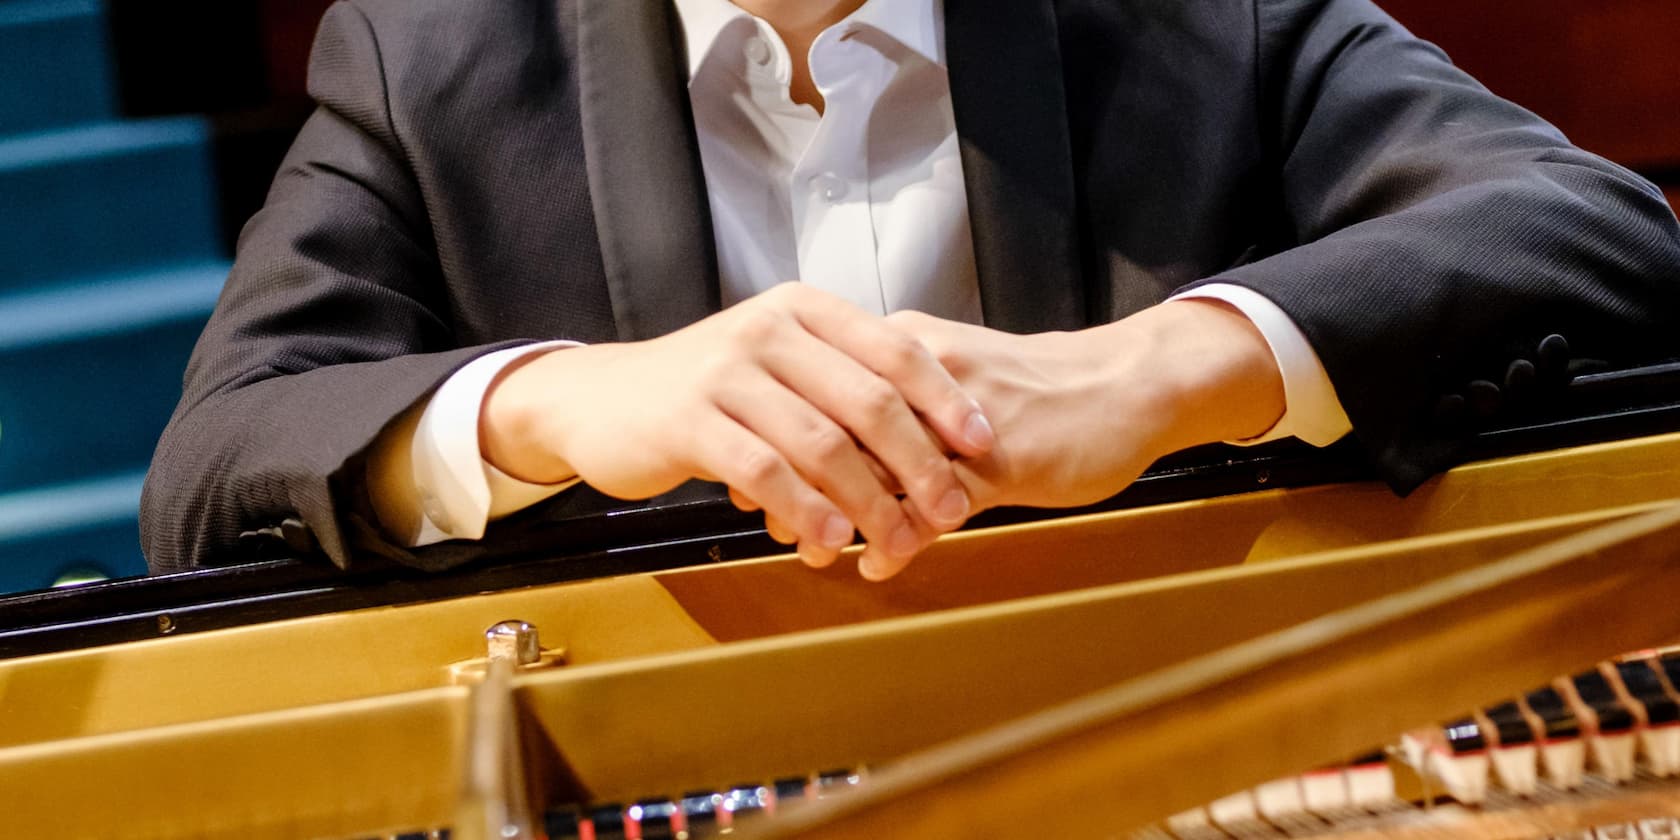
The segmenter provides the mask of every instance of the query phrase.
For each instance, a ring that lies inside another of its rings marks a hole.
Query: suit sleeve
[[[353,545],[381,545],[360,498],[363,455],[381,431],[458,368],[495,347],[455,347],[447,320],[444,287],[423,201],[388,113],[378,49],[366,18],[352,5],[340,2],[324,18],[310,63],[310,90],[320,106],[302,131],[277,176],[264,207],[243,230],[233,271],[186,370],[182,399],[158,446],[141,501],[142,543],[154,573],[214,563],[241,543],[241,535],[282,534],[292,550],[317,549],[344,567]]]
[[[1676,355],[1672,342],[1680,305],[1680,228],[1656,188],[1624,169],[1571,146],[1557,130],[1532,114],[1489,93],[1426,42],[1416,39],[1367,0],[1256,0],[1258,128],[1282,196],[1276,254],[1209,279],[1249,287],[1282,306],[1317,349],[1358,436],[1390,483],[1404,493],[1458,458],[1469,436],[1465,422],[1442,406],[1475,379],[1499,384],[1517,358],[1533,358],[1542,338],[1560,333],[1579,356],[1626,362]]]

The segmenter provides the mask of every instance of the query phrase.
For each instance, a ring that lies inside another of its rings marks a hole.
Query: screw
[[[542,657],[536,628],[526,622],[517,620],[508,620],[495,624],[485,632],[489,659],[507,659],[518,665],[527,665],[537,663]]]

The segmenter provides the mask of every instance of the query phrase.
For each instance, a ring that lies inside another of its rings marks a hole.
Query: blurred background
[[[0,593],[145,573],[135,528],[140,487],[153,445],[178,397],[182,368],[225,275],[239,229],[261,202],[277,163],[310,109],[303,77],[314,27],[330,0],[0,0]],[[1579,144],[1641,172],[1664,188],[1673,205],[1680,200],[1680,0],[1378,0],[1412,30],[1437,43],[1489,87],[1552,120]]]
[[[220,289],[239,228],[260,203],[280,157],[310,109],[303,75],[314,27],[329,0],[217,0],[162,3],[137,0],[0,0],[0,592],[42,588],[59,583],[145,573],[135,526],[140,487],[153,446],[179,395],[184,363]]]

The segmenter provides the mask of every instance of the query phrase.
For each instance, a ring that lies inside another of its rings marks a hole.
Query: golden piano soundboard
[[[1674,837],[1680,809],[1677,659],[1650,650],[1680,639],[1680,433],[1668,408],[1621,414],[1616,427],[1637,436],[1475,461],[1400,499],[1370,480],[1314,484],[1282,459],[1229,462],[1218,468],[1247,482],[1244,492],[1163,502],[1141,481],[1144,504],[970,529],[944,538],[897,580],[870,585],[845,566],[813,571],[786,554],[747,555],[763,536],[729,529],[436,576],[392,575],[373,585],[298,563],[263,564],[0,601],[0,835],[23,837],[982,837],[1539,836]]]

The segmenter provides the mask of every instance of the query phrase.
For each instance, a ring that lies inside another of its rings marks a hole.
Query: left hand
[[[977,511],[1000,504],[1063,507],[1092,503],[1121,491],[1161,456],[1198,444],[1257,436],[1273,426],[1284,410],[1283,386],[1272,352],[1253,324],[1236,310],[1215,301],[1185,300],[1163,303],[1118,322],[1081,331],[1017,335],[906,311],[890,315],[890,323],[918,338],[979,404],[995,428],[996,445],[983,456],[957,459],[953,464]],[[898,573],[910,562],[873,557],[859,564],[864,577],[879,581]]]

